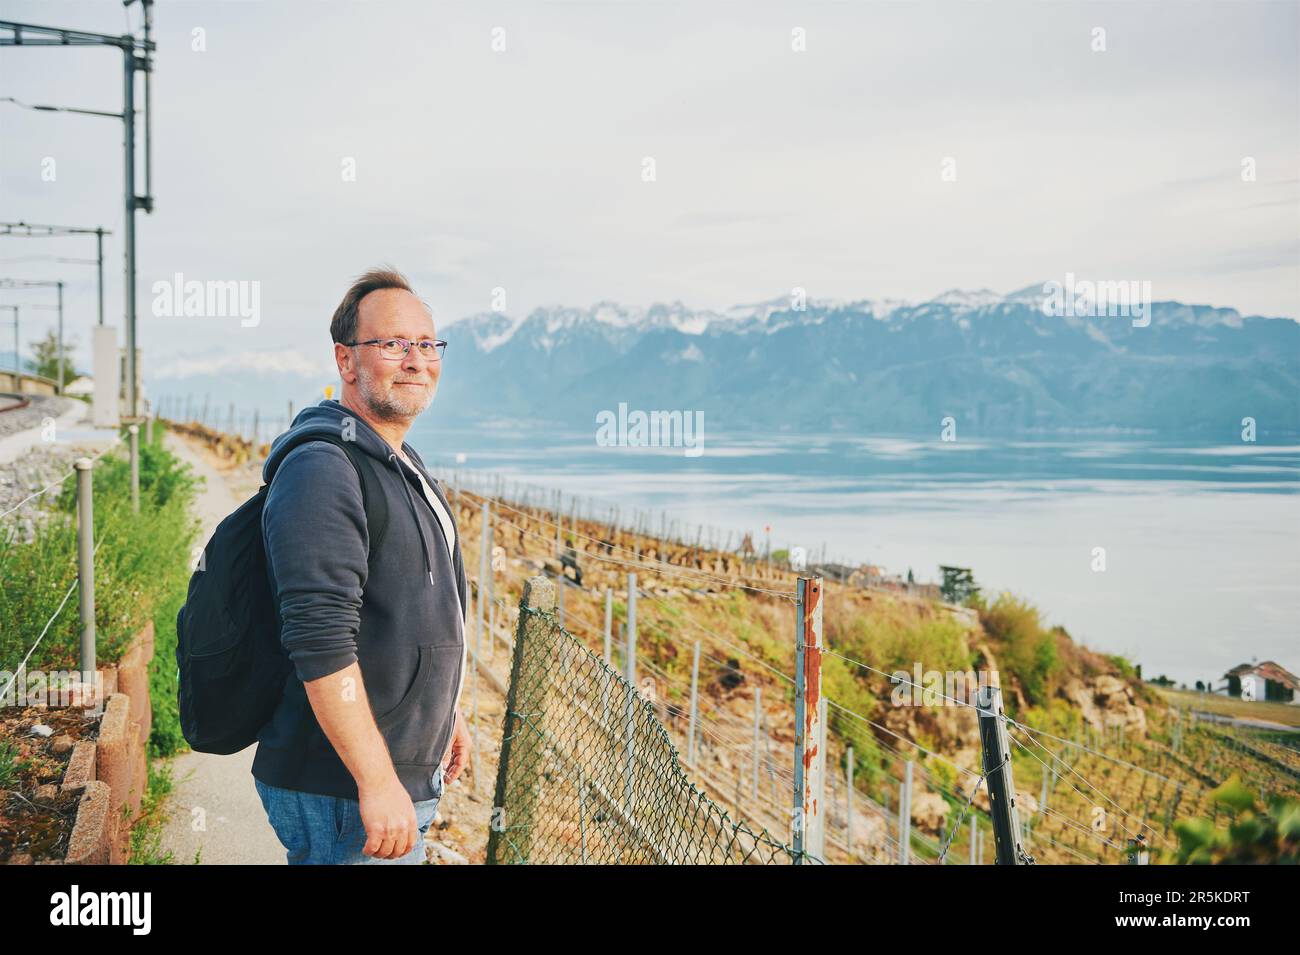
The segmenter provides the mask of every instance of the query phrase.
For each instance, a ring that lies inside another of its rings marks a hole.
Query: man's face
[[[335,346],[346,354],[340,356],[340,370],[348,382],[347,370],[353,371],[359,395],[369,410],[380,420],[409,421],[425,410],[434,398],[441,369],[441,361],[422,358],[417,347],[412,346],[400,360],[385,359],[376,345],[363,345],[353,347]],[[367,294],[359,305],[356,341],[391,338],[403,338],[413,342],[437,337],[432,316],[415,295],[400,289],[383,289]]]

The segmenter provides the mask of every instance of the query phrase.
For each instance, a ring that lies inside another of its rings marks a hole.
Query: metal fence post
[[[1128,864],[1133,865],[1149,865],[1149,852],[1144,834],[1140,833],[1130,840],[1128,859]]]
[[[636,573],[629,573],[627,581],[627,613],[626,636],[625,678],[632,687],[636,688],[636,604],[637,596]]]
[[[629,687],[625,709],[624,723],[626,747],[626,761],[624,791],[624,809],[630,814],[632,810],[632,791],[634,778],[635,756],[635,731],[633,717],[633,706],[637,697],[636,670],[636,573],[628,573],[628,580],[625,675]]]
[[[900,783],[899,816],[898,824],[899,832],[899,863],[903,865],[910,865],[910,851],[911,803],[914,761],[908,760],[905,765],[905,773],[904,778]]]
[[[604,634],[604,661],[607,667],[612,668],[613,595],[612,597],[612,588],[606,587],[605,629]],[[606,677],[602,691],[602,712],[601,721],[603,725],[607,725],[609,718],[609,698],[611,690],[611,681]]]
[[[134,423],[128,426],[130,457],[130,472],[132,512],[138,514],[140,509],[139,496],[139,426]]]
[[[987,782],[997,865],[1033,864],[1024,848],[1015,799],[1015,791],[1000,687],[981,686],[978,691],[978,715],[985,777]]]
[[[698,711],[698,685],[700,652],[701,648],[700,642],[696,641],[694,647],[692,668],[688,738],[688,766],[695,768],[697,728],[699,720]]]
[[[490,660],[495,658],[495,645],[497,641],[496,623],[498,607],[495,598],[495,569],[489,572],[488,589],[488,617],[486,658]]]
[[[532,807],[538,796],[536,786],[525,785],[514,802],[515,819],[503,819],[507,785],[512,759],[529,757],[526,751],[521,756],[515,753],[514,743],[524,723],[518,710],[522,674],[530,637],[544,635],[549,625],[545,620],[534,617],[527,612],[526,608],[544,612],[554,610],[554,585],[547,577],[531,577],[525,582],[516,632],[511,677],[507,697],[502,740],[487,851],[487,863],[492,864],[503,861],[503,840],[507,841],[512,851],[525,863],[529,860],[532,835]]]
[[[556,579],[557,585],[557,615],[560,628],[564,628],[564,595],[567,588],[567,580],[563,569]]]
[[[853,803],[854,749],[851,745],[847,747],[845,768],[846,794],[846,841],[851,861],[853,856],[853,821],[854,807]]]
[[[969,865],[977,865],[977,818],[973,813],[970,818],[969,831]]]
[[[761,707],[761,686],[755,684],[754,695],[754,705],[752,735],[752,779],[751,796],[757,802],[759,795],[760,769],[761,754],[760,741],[762,708]],[[692,696],[694,697],[694,679]]]
[[[84,457],[76,460],[74,467],[77,473],[78,553],[78,571],[80,614],[81,620],[80,663],[84,680],[93,680],[97,668],[96,651],[94,574],[93,469],[94,463],[92,459]]]
[[[820,737],[822,628],[822,607],[823,579],[801,577],[798,581],[796,608],[796,625],[794,807],[793,847],[795,864],[801,864],[806,854],[822,841],[823,808],[817,802],[817,748]]]
[[[816,779],[815,802],[819,809],[820,824],[816,832],[817,842],[811,846],[817,858],[824,859],[826,851],[826,826],[825,821],[828,803],[826,798],[827,784],[826,763],[828,727],[827,698],[819,693],[818,708],[818,728],[816,760]]]
[[[611,649],[613,610],[613,603],[612,588],[606,587],[605,594],[605,613],[604,636],[604,661],[607,666],[611,663]]]

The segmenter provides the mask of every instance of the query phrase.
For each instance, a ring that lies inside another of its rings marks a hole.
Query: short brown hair
[[[357,332],[359,303],[370,292],[385,289],[401,289],[415,294],[405,276],[390,266],[381,266],[369,270],[356,279],[347,291],[333,316],[330,328],[332,340],[337,343],[354,342]]]

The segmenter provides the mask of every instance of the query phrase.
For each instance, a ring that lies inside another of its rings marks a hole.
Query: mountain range
[[[1165,301],[1151,303],[1145,324],[1126,316],[1045,315],[1042,284],[1008,294],[953,290],[921,304],[893,300],[809,301],[801,308],[781,298],[717,311],[693,310],[677,302],[635,309],[604,301],[587,308],[539,307],[522,319],[490,311],[441,325],[438,333],[449,341],[436,407],[439,419],[486,423],[503,419],[583,430],[594,429],[598,412],[619,409],[701,411],[710,431],[814,431],[934,435],[948,417],[964,435],[1106,433],[1239,441],[1243,418],[1253,418],[1261,441],[1300,434],[1300,324],[1293,319],[1242,315],[1232,309]],[[204,390],[202,369],[189,377],[158,382],[154,393]],[[266,374],[250,369],[243,396],[266,386]],[[229,366],[218,377],[223,391],[243,372]]]

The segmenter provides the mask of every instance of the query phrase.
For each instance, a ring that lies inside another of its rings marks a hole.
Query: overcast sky
[[[408,272],[442,324],[489,307],[498,286],[514,316],[540,305],[674,301],[715,310],[806,289],[813,298],[927,298],[954,287],[1009,291],[1073,272],[1082,278],[1150,280],[1153,296],[1294,317],[1300,314],[1300,116],[1296,3],[624,3],[162,2],[156,8],[155,214],[139,216],[140,343],[157,361],[300,349],[293,360],[328,361],[328,320],[351,276],[382,260]],[[107,267],[109,320],[121,323],[122,125],[115,120],[35,112],[0,102],[0,219],[112,228]],[[0,94],[26,102],[120,110],[121,56],[112,49],[0,49]],[[93,268],[32,257],[91,255],[94,241],[0,238],[0,277],[68,279],[69,330],[86,345],[94,315]],[[151,318],[152,283],[179,272],[188,279],[260,282],[260,324],[246,328],[235,318]],[[141,13],[105,2],[0,2],[0,18],[120,34]],[[53,300],[37,293],[0,291],[0,302]],[[1253,157],[1257,181],[1242,182],[1244,158]],[[33,327],[52,322],[52,313],[28,311]],[[643,181],[644,158],[654,158],[656,181]],[[804,30],[806,51],[792,50],[793,30]],[[956,181],[943,180],[945,158],[955,160]]]

